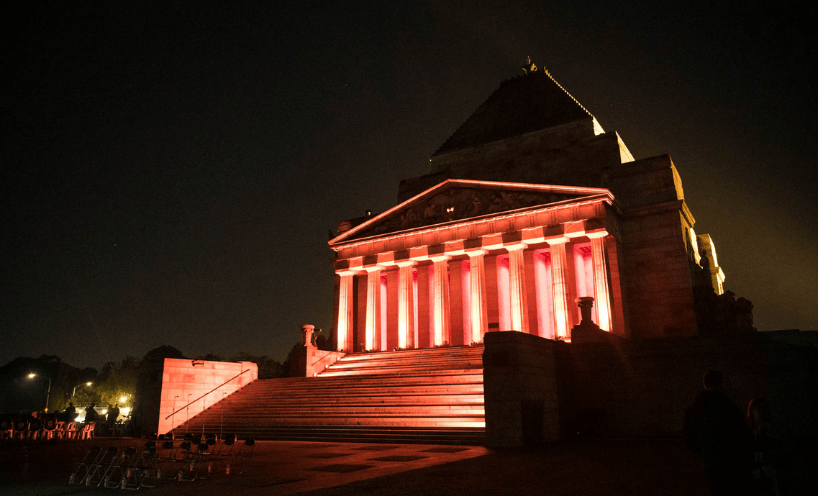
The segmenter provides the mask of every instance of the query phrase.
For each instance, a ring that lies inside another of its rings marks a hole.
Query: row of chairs
[[[219,440],[215,434],[196,436],[187,433],[181,443],[176,445],[172,439],[164,439],[160,436],[161,447],[167,452],[166,459],[188,462],[192,467],[197,466],[205,467],[207,474],[223,471],[227,474],[234,473],[242,473],[255,469],[255,462],[253,456],[255,445],[255,439],[249,438],[238,444],[236,436],[231,434]]]
[[[0,420],[0,431],[3,439],[35,440],[68,439],[92,439],[94,435],[94,422],[84,424],[73,422],[58,421],[53,418],[36,419],[20,417]]]
[[[154,487],[160,479],[182,482],[191,482],[197,479],[206,479],[209,475],[220,472],[241,474],[255,469],[253,454],[255,443],[254,439],[247,439],[236,449],[237,443],[235,435],[225,437],[219,444],[215,436],[198,439],[198,443],[193,439],[183,440],[177,444],[172,439],[153,441],[148,441],[143,451],[138,452],[136,448],[131,447],[121,450],[115,446],[104,449],[99,445],[94,445],[86,454],[82,461],[77,464],[69,478],[69,484],[126,489],[138,489],[144,487]]]
[[[82,461],[78,463],[69,478],[69,484],[109,488],[116,488],[136,490],[145,487],[155,487],[160,475],[157,465],[156,454],[148,448],[140,453],[133,446],[122,450],[115,446],[104,449],[99,445],[94,445],[86,454]]]

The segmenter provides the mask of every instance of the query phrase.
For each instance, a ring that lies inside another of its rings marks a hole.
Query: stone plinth
[[[519,332],[509,331],[505,332],[490,332],[485,335],[484,368],[484,388],[486,419],[486,445],[492,447],[510,447],[531,446],[557,440],[560,434],[559,411],[556,370],[554,353],[556,348],[566,346],[566,344]]]
[[[313,377],[318,373],[322,371],[346,354],[342,352],[319,350],[314,343],[314,336],[321,333],[321,329],[315,331],[315,325],[301,325],[301,331],[303,338],[303,345],[304,346],[292,351],[291,356],[290,377]]]

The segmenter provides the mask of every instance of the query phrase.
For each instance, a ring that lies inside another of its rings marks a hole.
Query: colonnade
[[[582,238],[559,237],[532,245],[524,242],[491,247],[479,247],[386,261],[338,270],[337,348],[341,352],[399,349],[482,343],[485,332],[511,330],[535,334],[551,339],[569,340],[572,325],[579,322],[573,299],[579,296],[595,297],[594,319],[601,329],[611,331],[611,313],[609,275],[605,240],[609,233],[584,233]]]

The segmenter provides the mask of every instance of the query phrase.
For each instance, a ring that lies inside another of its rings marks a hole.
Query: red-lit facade
[[[608,253],[618,251],[618,227],[612,211],[614,197],[608,189],[450,179],[337,236],[330,244],[337,253],[336,268],[337,350],[345,352],[418,348],[481,343],[486,332],[514,330],[552,339],[570,340],[570,328],[580,321],[574,300],[581,296],[594,296],[596,303],[593,318],[603,330],[624,334],[621,309],[616,304],[621,298],[611,287],[611,270],[617,279],[617,266],[611,267]]]

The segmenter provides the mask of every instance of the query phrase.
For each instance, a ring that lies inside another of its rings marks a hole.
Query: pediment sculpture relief
[[[576,196],[556,193],[512,191],[470,188],[453,188],[441,192],[397,212],[361,233],[359,235],[368,236],[410,229],[508,211],[538,205],[543,205],[573,198]]]

